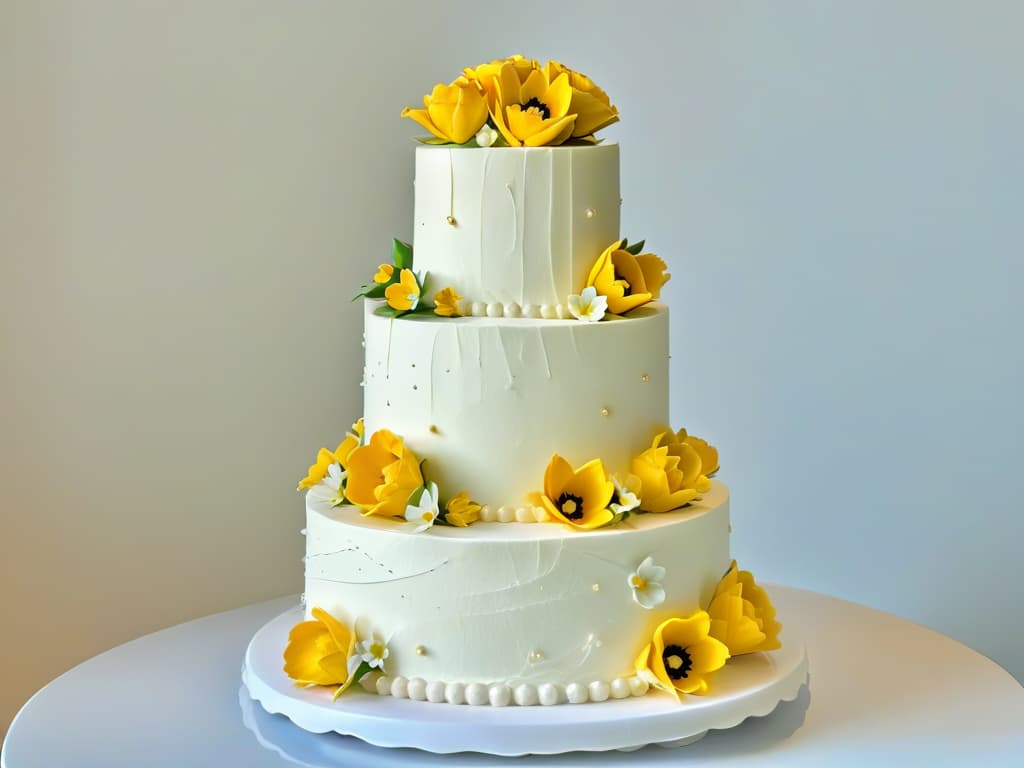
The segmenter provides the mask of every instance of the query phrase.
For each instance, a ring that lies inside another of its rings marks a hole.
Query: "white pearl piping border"
[[[508,303],[472,301],[468,299],[462,299],[458,304],[459,312],[464,316],[500,318],[569,319],[573,318],[566,305],[561,304],[527,304],[521,305],[515,302]]]
[[[427,681],[422,678],[392,677],[374,672],[363,677],[359,684],[367,692],[434,703],[465,704],[472,706],[548,706],[568,703],[577,704],[646,695],[649,688],[648,682],[637,676],[619,677],[609,681],[594,681],[587,684],[573,682],[564,686],[547,683],[537,685],[522,683],[517,685],[472,683],[445,683],[441,681]]]
[[[484,504],[479,511],[481,522],[492,522],[509,523],[516,522],[523,523],[546,522],[550,520],[550,515],[544,507],[503,505],[499,507],[494,507]]]

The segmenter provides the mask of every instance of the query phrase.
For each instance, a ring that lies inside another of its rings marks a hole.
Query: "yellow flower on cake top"
[[[451,525],[458,527],[466,527],[478,521],[480,516],[481,505],[471,500],[466,491],[462,491],[447,502],[445,521]]]
[[[364,515],[374,514],[387,516],[404,517],[409,496],[424,484],[418,459],[399,437],[388,430],[384,429],[375,432],[368,443],[360,446],[353,451],[348,460],[348,479],[346,489],[346,497],[363,511]]]
[[[531,67],[528,71],[518,68],[515,62],[505,62],[494,79],[494,100],[490,106],[491,116],[496,126],[509,145],[514,147],[525,146],[532,147],[562,144],[572,133],[576,115],[569,111],[572,98],[572,91],[567,74],[563,74],[550,81],[543,70]]]
[[[647,512],[665,512],[684,506],[712,488],[710,480],[702,474],[702,463],[700,455],[690,444],[681,441],[670,429],[655,436],[651,447],[632,460],[631,472],[639,478],[641,487],[640,498],[640,508]]]
[[[516,54],[506,58],[494,60],[474,67],[464,68],[463,73],[466,78],[477,83],[487,99],[489,106],[493,104],[496,96],[496,90],[495,81],[503,66],[508,63],[516,70],[521,82],[526,80],[531,71],[538,68],[538,63],[534,60],[526,59],[522,55]]]
[[[650,253],[636,255],[621,247],[624,241],[620,240],[613,243],[602,253],[592,268],[587,281],[587,286],[594,286],[599,294],[607,297],[609,312],[619,315],[624,314],[659,297],[661,288],[671,275],[665,272],[667,266],[661,258]]]
[[[456,293],[453,287],[449,286],[435,294],[434,301],[435,306],[434,309],[435,314],[445,317],[457,317],[462,315],[458,305],[462,298],[459,294]]]
[[[388,285],[385,293],[387,304],[394,309],[402,312],[415,310],[419,304],[421,293],[421,288],[415,274],[409,269],[401,269],[399,282]]]
[[[488,116],[488,107],[486,99],[476,82],[460,76],[448,86],[438,82],[430,95],[424,95],[424,109],[405,108],[400,115],[414,120],[439,139],[457,144],[463,144],[472,139],[486,121]]]
[[[635,662],[635,673],[654,687],[671,694],[678,700],[680,694],[702,694],[707,693],[709,676],[724,665],[730,656],[728,648],[718,640],[709,635],[710,618],[706,612],[698,611],[686,619],[671,618],[661,623],[657,628],[652,639],[639,654]]]
[[[531,500],[538,506],[543,506],[554,519],[579,529],[592,529],[607,524],[615,517],[608,507],[615,489],[614,485],[607,475],[600,459],[591,460],[576,470],[560,455],[554,454],[545,473],[543,494],[531,493]]]
[[[383,263],[379,265],[378,269],[373,278],[374,282],[380,285],[389,283],[392,279],[395,267],[390,264]]]
[[[322,609],[312,608],[313,620],[300,622],[291,629],[284,655],[284,672],[299,685],[339,685],[335,698],[350,686],[354,678],[355,669],[351,662],[356,641],[355,632]]]
[[[588,136],[618,121],[619,115],[617,108],[611,104],[608,95],[588,77],[567,67],[556,61],[548,61],[544,70],[550,82],[563,73],[567,74],[572,88],[571,112],[577,114],[572,137],[583,137]]]
[[[747,571],[738,571],[736,561],[733,561],[729,570],[718,585],[708,610],[711,620],[710,634],[725,644],[732,655],[771,650],[781,647],[778,637],[782,626],[775,618],[776,612],[766,591],[756,583],[752,574]]]

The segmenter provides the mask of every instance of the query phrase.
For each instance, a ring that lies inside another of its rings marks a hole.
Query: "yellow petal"
[[[380,264],[373,278],[374,282],[378,284],[384,284],[389,282],[393,276],[394,266],[390,264]]]
[[[542,70],[533,70],[522,83],[519,95],[519,103],[524,105],[531,100],[534,99],[544,104],[549,85],[547,78]],[[546,104],[550,111],[552,106]]]
[[[317,620],[322,623],[327,630],[336,646],[340,650],[344,650],[348,648],[352,641],[352,632],[338,620],[330,614],[318,607],[314,607],[311,611],[311,615]]]
[[[487,104],[484,96],[474,86],[460,87],[457,101],[452,116],[452,139],[455,143],[462,144],[467,142],[477,133],[487,120],[488,113]]]
[[[554,453],[545,472],[544,487],[544,494],[554,500],[562,494],[566,486],[572,479],[574,474],[571,465],[560,455]]]
[[[603,102],[592,94],[574,89],[569,110],[577,115],[576,125],[573,134],[576,138],[591,135],[605,127],[619,121],[619,116],[616,108]]]
[[[434,124],[429,115],[427,109],[414,109],[407,107],[401,112],[401,117],[412,119],[423,127],[436,137],[445,140],[449,140],[449,137],[441,132]]]
[[[646,286],[646,290],[655,298],[659,298],[661,289],[672,276],[666,272],[667,265],[661,258],[653,254],[648,253],[636,256],[635,260],[642,272]]]
[[[567,74],[561,74],[550,84],[542,100],[548,106],[551,118],[560,118],[569,114],[573,93]]]
[[[317,461],[308,468],[306,477],[300,480],[297,489],[301,490],[310,488],[320,483],[326,477],[329,465],[336,461],[335,455],[325,448],[321,448],[318,452]]]
[[[571,128],[576,115],[567,115],[558,120],[550,120],[544,121],[544,125],[536,132],[524,139],[524,145],[533,147],[557,145],[565,141],[571,133]]]

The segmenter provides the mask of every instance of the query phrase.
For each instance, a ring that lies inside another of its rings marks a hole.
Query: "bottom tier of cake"
[[[661,622],[706,608],[730,563],[728,497],[725,485],[715,482],[711,491],[687,507],[669,513],[636,515],[616,527],[578,532],[558,524],[479,523],[468,528],[435,526],[422,534],[409,533],[393,520],[361,516],[356,508],[307,500],[306,615],[317,607],[382,639],[388,648],[383,677],[364,686],[385,693],[437,701],[483,697],[496,704],[526,704],[616,698],[643,693],[647,686],[634,676],[634,661]]]

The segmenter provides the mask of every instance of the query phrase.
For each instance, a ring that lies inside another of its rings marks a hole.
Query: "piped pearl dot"
[[[436,435],[440,433],[440,431],[436,424],[431,424],[429,428],[429,430],[431,433]]]
[[[392,679],[386,676],[381,676],[376,681],[376,688],[378,695],[386,696],[387,695],[391,695],[391,691]]]
[[[487,686],[481,683],[471,683],[465,687],[465,696],[467,703],[473,706],[481,706],[489,702]]]
[[[610,685],[610,692],[613,699],[622,699],[630,696],[630,687],[628,681],[623,678],[614,678]]]
[[[492,706],[499,707],[507,706],[511,703],[512,697],[512,689],[503,684],[494,684],[488,690],[488,698]]]
[[[597,702],[602,702],[608,699],[610,692],[610,688],[607,682],[601,681],[594,681],[589,684],[588,689],[589,695],[591,700]]]
[[[487,304],[479,301],[474,301],[471,305],[471,312],[473,316],[481,317],[486,315]]]
[[[449,683],[445,686],[444,693],[445,700],[449,703],[454,704],[461,704],[465,703],[465,686],[461,683]]]
[[[516,704],[520,706],[532,706],[537,704],[538,700],[536,688],[530,684],[523,683],[514,688],[513,697]]]
[[[407,687],[408,683],[407,679],[401,676],[397,676],[391,680],[391,695],[397,698],[405,698],[407,695]]]
[[[536,663],[542,661],[544,657],[543,653],[538,650],[532,650],[528,656],[528,661],[531,663]]]
[[[611,410],[607,407],[603,407],[600,412],[602,416],[606,417],[610,416]]]
[[[450,215],[446,217],[446,219],[447,223],[452,226],[456,226],[457,222],[454,216]]]
[[[545,319],[555,319],[555,308],[550,305],[545,304],[540,306],[539,311],[541,317]]]
[[[414,648],[416,655],[421,656],[425,656],[427,653],[427,649],[422,645],[418,645]]]
[[[596,211],[592,208],[587,208],[584,213],[587,219],[593,219],[596,215]]]
[[[445,695],[446,687],[444,683],[439,681],[430,681],[426,687],[426,696],[427,700],[433,703],[443,702],[445,699]]]
[[[566,686],[566,695],[569,702],[575,704],[586,703],[589,698],[587,687],[578,683],[572,683]]]
[[[555,308],[555,314],[558,319],[566,319],[572,315],[565,306],[561,304],[557,304]]]
[[[487,305],[486,310],[487,316],[491,318],[498,318],[503,317],[504,311],[503,305],[499,303],[491,303]]]
[[[485,522],[493,522],[495,519],[495,514],[492,508],[488,505],[482,505],[479,512],[481,520]]]
[[[630,691],[633,696],[642,696],[649,690],[649,683],[641,677],[633,676],[628,679]]]
[[[532,508],[522,507],[515,510],[515,518],[517,522],[526,523],[532,523],[534,520]]]
[[[643,373],[640,378],[643,383],[645,383],[649,382],[650,378],[649,374],[647,373]]]
[[[426,681],[422,678],[410,678],[407,685],[407,694],[410,699],[422,701],[426,699]]]
[[[379,674],[370,673],[365,675],[360,679],[359,684],[362,688],[364,690],[370,693],[376,692],[377,688],[377,681],[380,676]]]
[[[522,314],[522,310],[518,303],[513,302],[505,306],[505,316],[512,318],[519,318]]]
[[[559,690],[554,684],[546,683],[538,686],[537,691],[539,701],[542,706],[549,706],[557,704],[559,700]]]
[[[596,592],[600,591],[600,585],[599,583],[595,583],[593,584],[592,585],[592,591]]]
[[[498,521],[504,523],[511,522],[515,519],[516,509],[510,505],[504,505],[498,508],[497,517]]]

